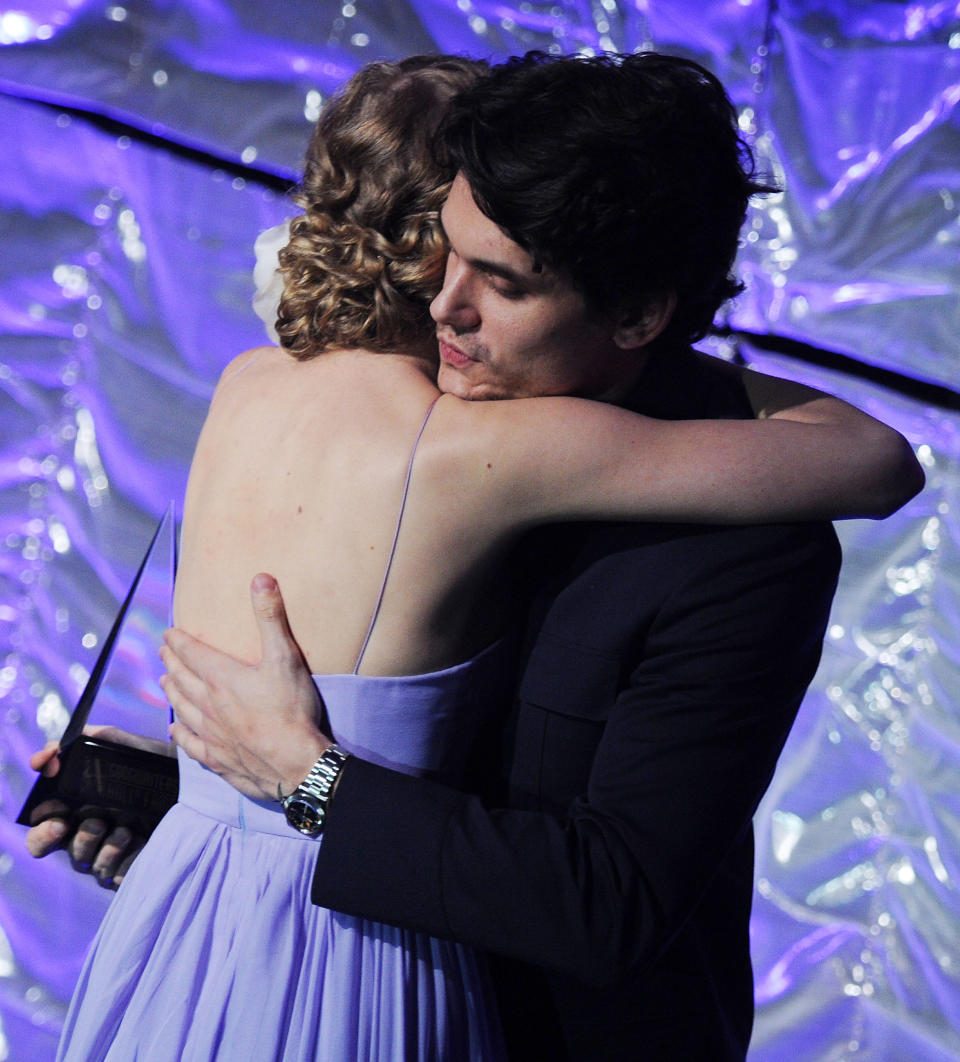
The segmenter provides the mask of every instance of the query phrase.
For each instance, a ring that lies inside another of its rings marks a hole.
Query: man
[[[751,819],[816,664],[839,563],[836,540],[827,526],[729,528],[610,525],[566,529],[547,538],[559,562],[529,611],[517,701],[508,725],[493,803],[350,758],[329,804],[311,897],[321,905],[466,941],[499,957],[496,972],[512,1054],[518,1058],[742,1060],[751,1034],[752,986],[747,937],[752,885]],[[740,386],[688,350],[735,287],[728,274],[748,197],[758,186],[744,170],[733,110],[711,76],[682,60],[642,55],[613,62],[522,62],[497,71],[452,116],[445,141],[461,171],[442,216],[451,249],[445,284],[435,303],[443,389],[471,399],[568,392],[608,398],[646,413],[671,418],[751,415]],[[231,761],[230,715],[224,685],[244,686],[219,659],[210,670],[211,690],[194,678],[209,660],[186,635],[172,634],[167,690],[180,718],[174,738],[190,753],[256,790],[301,783],[325,743],[311,723],[274,729],[266,750],[248,739],[240,763]],[[557,355],[553,323],[563,300],[585,303],[567,329],[619,306],[659,339],[586,366],[569,340]],[[262,711],[308,698],[299,718],[313,720],[312,687],[285,685],[260,690]],[[263,621],[279,672],[297,665],[269,620],[282,606],[268,586]]]
[[[511,1053],[514,1058],[735,1060],[744,1058],[753,1014],[747,933],[752,887],[752,817],[816,664],[839,563],[836,539],[825,525],[731,528],[619,524],[560,528],[534,542],[541,582],[527,616],[518,693],[495,768],[487,764],[483,798],[391,772],[355,757],[329,759],[330,740],[318,729],[314,687],[286,627],[276,584],[259,576],[254,588],[265,653],[259,668],[243,666],[176,631],[168,635],[166,691],[178,714],[172,736],[186,751],[253,796],[298,793],[316,804],[324,828],[311,895],[316,904],[465,941],[491,953]],[[694,64],[648,53],[619,60],[525,60],[501,68],[454,110],[443,141],[461,170],[442,215],[451,248],[444,288],[433,305],[441,351],[440,386],[467,399],[567,392],[599,397],[663,418],[747,417],[751,411],[739,380],[689,350],[736,287],[729,274],[749,194],[762,188],[745,169],[733,110],[716,80]],[[302,786],[317,760],[323,768],[320,789]],[[598,342],[599,322],[616,320],[617,335]]]

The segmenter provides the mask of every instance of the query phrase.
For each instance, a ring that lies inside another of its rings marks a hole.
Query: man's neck
[[[630,397],[641,388],[651,355],[646,350],[631,350],[628,357],[624,356],[622,370],[616,374],[616,378],[607,388],[580,396],[596,401],[625,406],[630,405]]]

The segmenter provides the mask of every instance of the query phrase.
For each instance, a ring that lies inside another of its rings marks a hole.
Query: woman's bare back
[[[314,673],[352,672],[377,600],[397,523],[407,468],[416,436],[438,392],[430,379],[430,364],[411,356],[373,354],[363,351],[330,352],[310,361],[296,361],[277,348],[262,348],[237,358],[223,374],[196,452],[188,486],[175,605],[176,623],[209,643],[249,661],[259,660],[260,648],[249,602],[249,580],[261,570],[278,578],[296,636]],[[500,631],[503,589],[491,575],[506,543],[483,520],[483,490],[449,471],[462,466],[447,460],[442,401],[426,427],[415,461],[401,530],[380,613],[360,670],[369,674],[413,674],[448,666],[485,647]]]

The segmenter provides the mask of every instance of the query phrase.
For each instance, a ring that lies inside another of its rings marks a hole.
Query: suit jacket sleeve
[[[356,760],[348,761],[329,815],[313,880],[312,899],[316,904],[458,940],[601,985],[657,957],[703,897],[728,852],[744,838],[818,659],[840,560],[835,537],[828,526],[713,529],[683,554],[686,570],[679,572],[618,660],[600,658],[543,628],[525,667],[516,734],[534,768],[515,777],[511,807],[491,808],[473,796]],[[580,668],[578,657],[599,672],[587,686],[558,680],[558,664]]]

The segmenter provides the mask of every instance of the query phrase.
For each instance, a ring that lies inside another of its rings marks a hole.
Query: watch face
[[[286,817],[289,824],[302,833],[312,836],[318,835],[322,827],[324,815],[322,807],[319,801],[306,795],[298,795],[291,798],[285,806]]]

